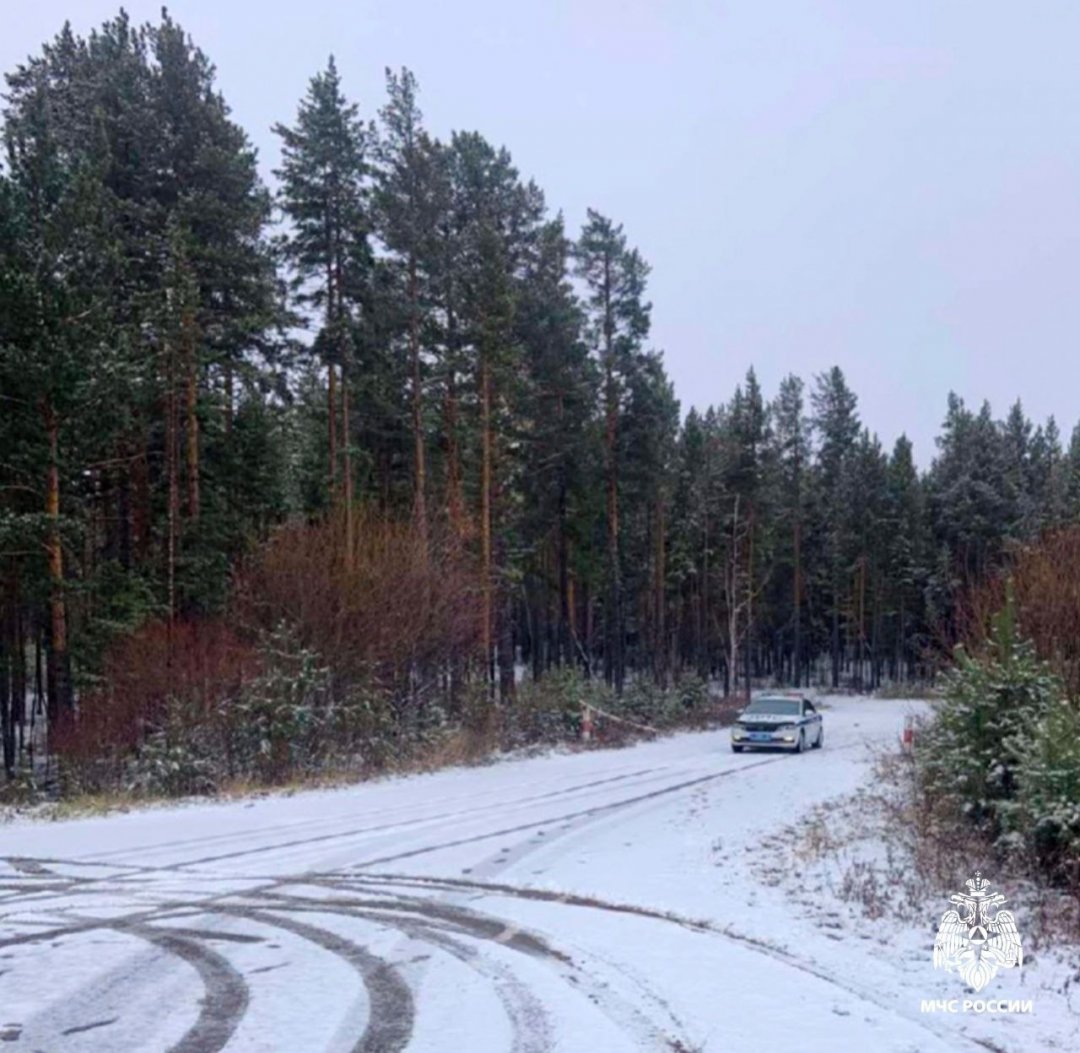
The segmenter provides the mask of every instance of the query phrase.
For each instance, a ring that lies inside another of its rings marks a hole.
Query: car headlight
[[[739,738],[744,737],[745,733],[744,729],[740,728],[732,728],[732,738]]]

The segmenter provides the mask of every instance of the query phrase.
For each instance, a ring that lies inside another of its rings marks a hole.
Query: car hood
[[[797,723],[801,718],[797,715],[767,714],[750,714],[744,713],[737,718],[737,722],[741,724],[746,724],[750,723],[759,724],[773,724],[778,725],[788,723]]]

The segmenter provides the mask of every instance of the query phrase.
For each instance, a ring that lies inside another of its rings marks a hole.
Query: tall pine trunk
[[[343,492],[345,523],[345,566],[347,571],[352,571],[354,564],[355,543],[354,532],[354,487],[351,457],[351,440],[349,394],[347,372],[343,360],[341,377],[342,429],[341,444],[343,456]]]
[[[422,370],[419,327],[419,300],[416,258],[411,256],[409,262],[410,329],[409,333],[412,393],[412,421],[414,456],[414,511],[421,538],[426,551],[428,526],[426,502],[426,463],[423,430],[423,407]]]
[[[797,506],[795,519],[793,544],[794,552],[794,575],[793,596],[794,618],[793,647],[793,679],[795,688],[801,686],[802,659],[801,625],[802,592],[801,521],[801,513]]]
[[[446,465],[445,494],[447,518],[454,536],[459,539],[463,538],[466,530],[463,479],[458,431],[458,413],[457,376],[454,364],[457,350],[457,320],[448,292],[447,297],[446,378],[443,412],[446,452]]]
[[[65,591],[63,551],[60,530],[59,422],[50,398],[46,397],[42,409],[48,444],[45,511],[48,527],[46,544],[50,587],[49,592],[49,646],[47,658],[49,715],[51,725],[61,712],[70,710],[72,702],[67,634],[67,613]]]
[[[605,651],[605,680],[614,687],[617,695],[622,693],[624,670],[624,626],[623,622],[618,485],[618,430],[619,404],[615,362],[615,320],[612,299],[613,287],[612,260],[608,255],[604,262],[603,295],[603,318],[605,385],[604,389],[605,413],[606,495],[608,586]]]
[[[573,607],[572,584],[569,568],[569,541],[567,523],[567,487],[564,469],[560,474],[558,509],[558,573],[559,607],[556,656],[558,665],[573,663]]]
[[[899,605],[898,624],[895,651],[895,667],[894,678],[899,681],[907,681],[907,671],[905,665],[905,635],[906,629],[905,590],[901,584]]]
[[[499,698],[502,703],[510,703],[514,700],[516,685],[513,614],[513,603],[509,589],[503,587],[498,590],[499,594],[499,612],[496,631],[496,644],[498,653],[499,687]]]
[[[330,211],[324,215],[325,232],[326,302],[325,317],[328,381],[327,393],[328,403],[328,445],[329,463],[328,482],[330,507],[336,506],[339,498],[337,483],[337,397],[335,369],[331,348],[335,348],[340,335],[337,331],[339,315],[335,276],[335,252],[336,242]]]
[[[831,679],[833,691],[838,689],[840,681],[840,662],[841,658],[840,641],[840,589],[838,557],[834,552],[833,556],[832,581],[833,587],[831,621]]]
[[[605,654],[605,679],[619,695],[622,691],[624,674],[621,564],[619,549],[620,528],[619,523],[618,474],[617,442],[618,438],[618,400],[612,353],[606,356],[605,407],[605,444],[607,475],[606,488],[608,586],[609,591],[607,608]]]
[[[730,569],[727,583],[728,631],[725,679],[725,694],[737,692],[738,688],[739,642],[739,597],[740,593],[739,576],[740,557],[739,546],[739,517],[740,495],[735,494],[732,519],[732,535],[730,557]]]
[[[179,540],[179,453],[178,449],[179,435],[178,407],[176,393],[174,353],[171,342],[167,353],[168,369],[168,387],[165,403],[165,425],[167,488],[167,595],[168,615],[170,627],[175,620],[177,603],[176,590],[176,569]]]
[[[0,606],[0,748],[5,776],[9,779],[13,778],[16,759],[16,720],[13,690],[13,661],[17,646],[14,627],[16,618],[14,589],[9,584],[5,590],[10,596],[10,603]]]
[[[147,560],[149,547],[151,514],[151,502],[149,460],[145,428],[140,425],[138,431],[131,441],[132,456],[131,469],[131,482],[133,494],[131,513],[131,527],[132,555],[136,564],[141,565]]]
[[[482,579],[481,640],[485,664],[490,684],[494,687],[492,638],[493,626],[492,508],[493,441],[491,414],[492,409],[491,402],[492,397],[490,367],[486,352],[482,352],[480,383],[482,446],[481,481],[481,569]]]
[[[864,671],[867,654],[867,645],[865,625],[866,558],[863,554],[859,560],[858,573],[858,631],[859,635],[858,650],[857,683],[860,691],[864,689]]]
[[[710,570],[709,563],[709,521],[707,507],[704,514],[702,537],[701,576],[698,592],[697,627],[697,660],[699,672],[702,678],[707,680],[712,672],[709,642],[709,616],[710,606],[709,583]],[[728,680],[725,674],[725,696],[728,692]]]
[[[328,373],[328,386],[327,390],[328,406],[328,441],[329,461],[328,484],[330,504],[332,508],[337,502],[338,498],[337,471],[337,395],[336,372],[333,361],[328,361],[327,365]]]
[[[201,508],[200,487],[199,424],[197,412],[198,392],[198,360],[194,317],[190,311],[185,311],[183,325],[183,335],[185,354],[185,445],[187,485],[187,517],[193,522],[199,521]]]
[[[668,672],[666,630],[666,553],[665,520],[662,495],[658,495],[656,499],[654,553],[655,567],[654,590],[654,624],[655,628],[654,657],[656,680],[662,686],[666,686]]]
[[[13,663],[12,681],[13,701],[13,718],[17,723],[19,730],[19,752],[23,751],[27,746],[26,735],[28,679],[26,659],[26,640],[25,609],[20,600],[20,587],[17,573],[15,573],[13,591],[12,659]]]
[[[753,502],[749,502],[748,515],[748,544],[746,598],[747,613],[744,644],[744,658],[745,692],[748,703],[751,697],[752,679],[751,656],[753,629],[754,563],[755,511]]]

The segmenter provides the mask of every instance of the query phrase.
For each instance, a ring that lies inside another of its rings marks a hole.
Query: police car
[[[822,717],[810,700],[798,694],[774,693],[753,699],[737,718],[731,729],[731,743],[734,753],[750,748],[778,748],[801,753],[804,749],[819,748],[823,745],[823,728]]]

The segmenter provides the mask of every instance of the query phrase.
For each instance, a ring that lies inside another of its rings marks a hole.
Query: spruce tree
[[[1070,437],[1069,448],[1065,458],[1063,487],[1066,518],[1072,521],[1080,520],[1080,423],[1074,427]]]
[[[835,366],[826,373],[819,375],[812,395],[813,421],[818,438],[817,472],[822,504],[822,517],[828,555],[828,588],[830,611],[830,646],[832,687],[839,687],[842,654],[841,613],[844,603],[844,575],[851,510],[847,502],[846,485],[860,430],[856,397],[848,386],[841,370]]]
[[[927,573],[928,543],[924,489],[915,467],[911,442],[903,434],[896,442],[888,464],[886,486],[887,492],[884,522],[884,552],[891,593],[891,614],[894,624],[889,665],[893,679],[905,679],[917,655],[922,625],[922,590]]]

